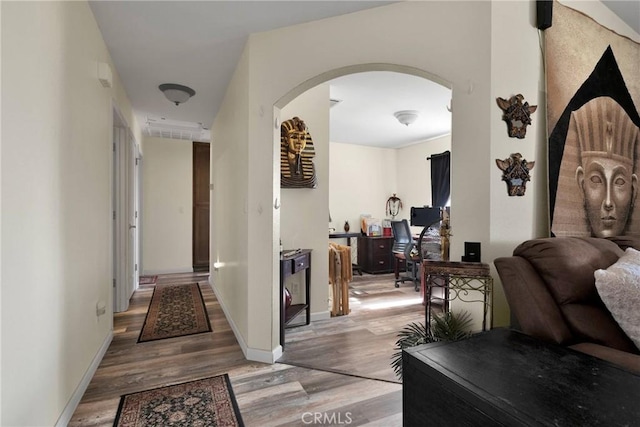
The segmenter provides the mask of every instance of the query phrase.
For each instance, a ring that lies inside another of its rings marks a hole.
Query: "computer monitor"
[[[428,207],[411,207],[410,214],[410,226],[418,226],[427,227],[439,222],[441,218],[440,213],[440,207]]]

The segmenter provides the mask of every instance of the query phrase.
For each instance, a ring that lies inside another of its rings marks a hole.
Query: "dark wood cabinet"
[[[360,236],[358,239],[357,253],[358,251],[358,264],[364,272],[372,274],[394,272],[394,257],[392,251],[394,241],[393,237],[372,237]]]
[[[209,186],[210,178],[210,143],[193,142],[193,196],[192,239],[192,246],[193,268],[194,272],[203,271],[209,271],[209,232],[210,190]]]
[[[281,257],[280,262],[280,292],[281,298],[280,309],[281,313],[280,330],[280,344],[284,349],[285,339],[285,329],[294,318],[304,311],[306,311],[305,316],[305,325],[310,324],[310,299],[311,265],[311,249],[302,249],[295,251],[285,251]],[[297,273],[305,274],[305,302],[301,304],[293,304],[286,308],[285,288],[284,283],[286,278]]]
[[[640,394],[640,377],[602,360],[558,345],[544,343],[518,332],[501,329],[496,329],[473,336],[468,339],[451,343],[441,342],[414,347],[403,351],[403,425],[408,426],[557,426],[623,426],[638,425],[640,410],[637,399]]]

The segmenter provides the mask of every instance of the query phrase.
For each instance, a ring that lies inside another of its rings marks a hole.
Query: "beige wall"
[[[345,220],[349,221],[352,231],[359,231],[360,214],[370,214],[375,218],[390,218],[386,213],[386,201],[394,193],[402,199],[403,207],[396,219],[409,219],[411,206],[431,205],[430,163],[425,159],[431,155],[451,149],[451,139],[448,135],[428,141],[424,141],[397,149],[380,148],[341,143],[331,143],[330,166],[330,185],[329,204],[334,226],[338,232],[342,232]],[[416,227],[414,232],[420,232],[422,228]]]
[[[239,143],[248,145],[247,157],[249,177],[245,194],[249,234],[246,257],[250,266],[247,270],[247,291],[253,297],[248,302],[248,346],[268,353],[277,347],[277,293],[278,273],[277,244],[279,236],[280,213],[272,207],[278,196],[278,147],[273,126],[281,108],[290,100],[315,85],[347,73],[368,70],[393,70],[431,77],[452,88],[452,207],[453,238],[450,258],[461,259],[464,241],[482,242],[483,259],[490,260],[498,256],[510,254],[515,242],[537,236],[545,227],[545,194],[538,175],[544,177],[544,167],[534,171],[534,180],[526,197],[509,201],[494,160],[516,151],[544,162],[544,143],[540,131],[545,110],[538,110],[530,136],[521,145],[504,139],[505,133],[495,97],[524,92],[531,103],[543,104],[541,59],[533,2],[441,2],[428,2],[403,2],[343,16],[253,35],[244,53],[249,57],[240,70],[246,85],[246,116],[237,116],[224,124],[226,131],[236,135],[248,130]],[[508,309],[497,282],[495,304],[495,325],[505,325],[508,320]],[[291,56],[296,51],[297,67],[285,67]],[[232,318],[247,314],[244,309],[230,314]],[[217,215],[232,215],[232,210],[223,208]],[[511,64],[515,52],[519,52],[517,64]],[[270,277],[272,286],[264,287],[264,280]],[[315,227],[324,228],[326,223],[323,218]],[[268,115],[272,106],[276,106],[274,116]],[[359,28],[356,37],[352,28]]]
[[[286,188],[280,189],[281,198],[280,219],[280,234],[285,249],[312,248],[311,291],[311,312],[314,318],[328,318],[328,260],[327,227],[321,228],[312,225],[328,221],[329,191],[329,85],[325,83],[306,92],[282,108],[281,117],[283,121],[297,116],[304,120],[312,137],[316,154],[313,159],[318,183],[316,189],[296,189]],[[299,273],[290,279],[300,285],[296,287],[290,287],[291,291],[301,288],[304,280]],[[302,299],[303,292],[294,293],[295,302]]]
[[[352,231],[357,232],[360,228],[360,214],[370,214],[374,218],[385,219],[385,202],[391,194],[398,191],[396,171],[396,150],[341,143],[331,143],[330,145],[330,184],[329,205],[334,227],[337,232],[343,232],[344,222],[348,220]]]
[[[142,249],[144,274],[156,274],[193,271],[192,264],[192,186],[193,179],[192,158],[192,143],[184,140],[153,138],[145,137],[144,142],[143,193],[143,234]]]
[[[83,2],[2,2],[2,161],[2,234],[1,239],[2,287],[2,379],[2,426],[52,426],[70,416],[75,408],[73,401],[92,367],[98,366],[99,356],[109,343],[112,332],[112,147],[112,101],[134,128],[134,135],[139,138],[129,104],[113,64],[114,89],[103,88],[97,78],[97,61],[112,63],[88,4]],[[96,317],[97,302],[106,302],[107,314]]]
[[[481,2],[404,2],[366,11],[252,36],[244,54],[251,56],[239,71],[247,78],[248,98],[245,121],[238,115],[223,124],[218,119],[213,127],[224,126],[230,135],[238,135],[247,128],[248,132],[238,144],[247,144],[249,177],[246,193],[249,235],[246,254],[248,262],[248,292],[251,296],[247,308],[250,313],[248,347],[271,353],[278,346],[277,323],[278,246],[280,215],[273,207],[277,196],[276,177],[279,173],[278,143],[274,135],[274,117],[269,114],[271,106],[283,107],[288,101],[316,84],[348,72],[334,70],[359,64],[379,64],[368,67],[348,69],[353,72],[372,69],[410,72],[419,75],[434,75],[453,87],[453,105],[464,120],[453,121],[452,151],[456,151],[456,143],[463,147],[457,159],[463,170],[465,164],[484,160],[484,164],[490,164],[487,100],[489,96],[490,66],[490,4]],[[487,191],[463,189],[458,192],[460,200],[452,202],[464,209],[471,206],[480,214],[472,231],[488,235],[488,214],[489,168],[479,168],[475,181]],[[284,67],[293,51],[297,54],[300,66]],[[234,214],[229,208],[223,208],[213,216]],[[309,226],[325,229],[327,222],[323,217],[321,222]],[[242,317],[245,313],[229,311],[231,318]],[[358,37],[353,37],[353,28],[359,28]],[[239,102],[228,97],[224,104]],[[225,245],[231,241],[220,240],[216,245]],[[447,43],[442,43],[442,34],[447,34]],[[270,276],[271,286],[263,286]],[[396,68],[385,64],[400,64]],[[417,56],[415,52],[429,52]],[[378,28],[386,28],[382,34]],[[311,43],[315,49],[307,49]],[[410,39],[415,45],[407,44]]]
[[[248,224],[248,181],[250,172],[248,168],[248,158],[247,123],[249,119],[248,90],[250,45],[243,53],[226,93],[224,102],[211,129],[211,178],[213,186],[211,197],[210,264],[211,268],[210,281],[235,334],[245,354],[248,350],[249,330],[248,322],[249,300],[248,278],[249,262],[247,254],[249,246],[253,244],[255,237],[250,235]],[[263,281],[262,286],[271,282],[267,276]],[[278,242],[271,242],[274,238],[270,235],[269,240],[275,248]],[[222,264],[217,270],[213,269],[214,263]],[[244,126],[236,125],[244,122]]]

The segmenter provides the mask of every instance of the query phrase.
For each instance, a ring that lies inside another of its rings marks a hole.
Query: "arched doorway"
[[[314,320],[321,320],[328,317],[328,312],[322,304],[328,298],[328,287],[325,286],[328,268],[326,223],[329,213],[328,181],[327,176],[329,165],[328,156],[323,157],[319,150],[329,150],[329,141],[323,136],[317,139],[313,126],[309,126],[319,157],[319,173],[326,175],[320,179],[318,188],[313,190],[302,190],[280,189],[279,184],[274,186],[274,197],[281,202],[282,208],[278,210],[274,219],[274,235],[284,239],[285,249],[294,249],[300,247],[313,249],[313,269],[316,273],[313,278],[312,301],[312,312],[316,316]],[[451,97],[451,85],[442,79],[427,72],[410,67],[388,64],[366,64],[346,67],[325,73],[300,85],[281,98],[274,107],[274,123],[279,123],[290,118],[294,111],[296,115],[313,114],[313,107],[324,110],[318,123],[322,126],[323,120],[328,119],[330,93],[322,100],[323,94],[318,88],[344,76],[363,74],[382,73],[396,74],[415,78],[445,88],[448,94],[440,107],[447,115],[450,129],[451,116],[447,110]],[[312,104],[311,112],[302,114],[287,108],[299,98],[312,91],[320,91],[308,104]],[[296,230],[292,232],[287,231],[287,222],[292,220],[291,211],[287,214],[287,210],[295,210],[300,213],[306,209],[316,213],[313,218],[297,219],[301,223],[305,222],[306,229],[302,228],[302,224],[298,224]],[[353,229],[358,230],[358,215],[369,210],[359,211],[357,206],[348,213],[341,212],[335,216],[336,209],[331,212],[336,219],[350,219]],[[406,213],[408,218],[409,206],[414,205],[418,206],[429,205],[431,201],[430,190],[420,197],[407,200]],[[280,135],[276,128],[274,132],[274,151],[280,152]],[[428,166],[425,155],[422,159],[424,175],[428,177]],[[379,203],[384,211],[384,202],[389,195],[383,191],[378,197],[384,197]],[[395,165],[393,165],[393,184],[388,189],[396,188]],[[390,106],[391,110],[388,115],[398,125],[393,116],[396,107]],[[352,194],[353,201],[357,202],[357,194]],[[276,164],[274,174],[280,174]],[[279,280],[275,292],[279,294]],[[302,239],[301,234],[309,234]],[[400,179],[405,180],[406,174]],[[409,144],[417,142],[411,140]]]

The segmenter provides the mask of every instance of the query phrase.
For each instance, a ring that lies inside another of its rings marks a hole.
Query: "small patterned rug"
[[[148,427],[171,426],[198,427],[221,427],[244,426],[229,378],[227,374],[218,376],[126,395],[122,396],[113,427]]]
[[[209,319],[199,286],[196,282],[191,284],[169,284],[157,285],[154,290],[146,317],[138,342],[142,342],[202,333],[212,331]]]
[[[155,284],[157,280],[158,276],[156,275],[152,275],[154,276],[140,276],[139,279],[139,284],[142,285],[146,285]]]

